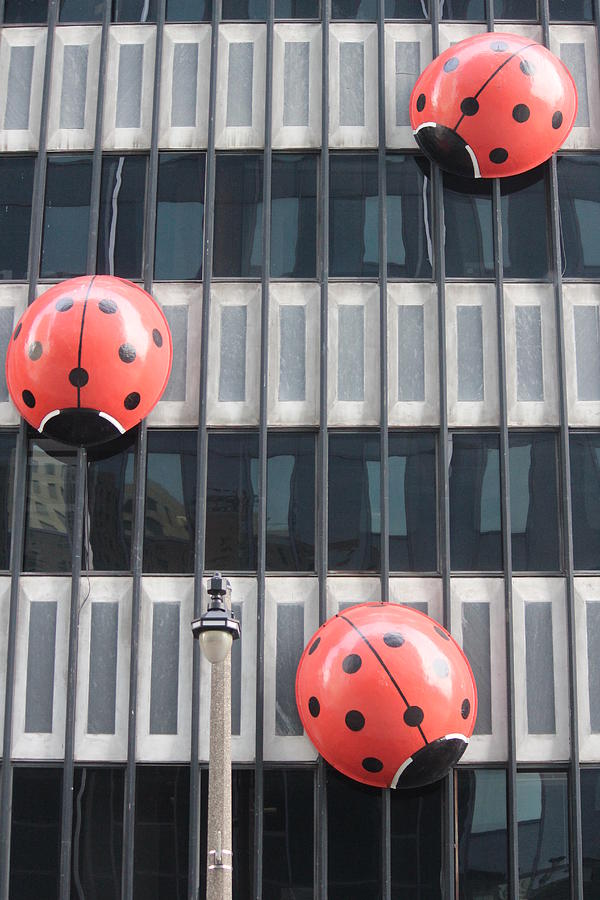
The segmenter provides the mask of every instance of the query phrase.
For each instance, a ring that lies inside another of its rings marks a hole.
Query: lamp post
[[[207,610],[202,616],[191,623],[193,637],[199,639],[202,650],[211,665],[210,736],[207,846],[208,850],[206,900],[232,900],[232,849],[231,772],[231,658],[230,653],[233,640],[240,638],[240,625],[223,600],[231,584],[217,572],[208,582],[209,605]]]

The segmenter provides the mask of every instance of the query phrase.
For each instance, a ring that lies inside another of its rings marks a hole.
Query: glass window
[[[146,156],[108,156],[103,158],[98,231],[97,273],[113,275],[131,279],[140,278],[142,274],[146,169]]]
[[[538,16],[537,4],[537,0],[494,0],[494,16],[496,20],[500,19],[509,20],[537,20]]]
[[[492,183],[487,179],[472,180],[444,174],[445,258],[447,276],[469,278],[489,278],[494,276],[493,224],[492,213]]]
[[[121,900],[121,865],[122,851],[124,770],[113,768],[84,768],[76,767],[74,773],[73,805],[72,866],[72,885],[81,897],[101,897],[105,900]]]
[[[159,158],[155,258],[154,276],[156,280],[176,281],[183,280],[198,280],[202,278],[205,157],[205,153],[160,153]]]
[[[331,11],[331,20],[352,20],[373,21],[377,19],[378,5],[377,0],[332,0]]]
[[[244,900],[252,896],[253,888],[254,853],[254,770],[241,770],[233,768],[232,773],[232,817],[233,857],[235,861],[233,867],[233,900]],[[208,793],[208,773],[203,771],[201,781],[201,823],[207,823]],[[200,839],[200,860],[207,860],[206,828],[202,827]],[[200,888],[199,897],[204,898],[206,894],[206,865],[200,864]],[[265,773],[265,787],[267,780],[267,773]],[[263,866],[267,863],[263,857]]]
[[[138,766],[136,772],[136,798],[134,848],[134,896],[138,898],[185,897],[187,892],[189,792],[189,766]]]
[[[5,157],[0,158],[0,280],[14,280],[27,278],[32,193],[35,161],[34,157]]]
[[[442,781],[432,785],[415,789],[390,791],[391,809],[391,860],[392,900],[403,900],[408,897],[417,900],[442,900]]]
[[[596,235],[600,226],[600,155],[583,154],[578,156],[568,156],[558,157],[557,164],[561,226],[563,274],[566,277],[597,277],[600,273],[600,245],[596,239]]]
[[[38,900],[42,897],[58,897],[60,860],[60,815],[62,780],[62,768],[24,768],[16,767],[13,772],[12,808],[10,847],[10,872],[9,897],[21,900]]]
[[[46,23],[48,14],[48,0],[5,0],[4,9],[4,22],[7,24],[29,24]]]
[[[582,838],[582,855],[585,862],[583,873],[584,880],[583,891],[584,900],[594,900],[598,892],[598,884],[600,880],[600,769],[596,768],[581,769]]]
[[[500,571],[502,566],[501,508],[500,501],[499,437],[494,434],[464,434],[452,434],[452,440],[449,479],[451,568],[455,570],[472,571]]]
[[[437,570],[436,453],[435,435],[427,434],[389,433],[389,494],[390,570],[395,571],[433,571]]]
[[[549,9],[550,19],[556,21],[593,21],[594,16],[593,11],[593,0],[549,0]]]
[[[285,278],[312,278],[316,277],[317,181],[317,156],[313,155],[274,154],[272,160],[271,259],[271,276]]]
[[[60,22],[100,22],[103,18],[103,12],[105,5],[105,0],[61,0],[59,18]]]
[[[541,166],[522,175],[500,179],[502,214],[502,230],[504,277],[511,278],[547,279],[549,274],[548,232],[546,181],[546,166]]]
[[[143,570],[149,573],[192,573],[194,569],[196,487],[196,452],[197,438],[195,432],[173,431],[149,431],[148,436],[144,536]]]
[[[15,457],[16,433],[0,432],[0,566],[0,570],[8,570],[10,566],[11,533]]]
[[[460,769],[457,774],[458,852],[459,897],[463,900],[500,900],[505,897],[509,878],[508,863],[506,773],[502,770]]]
[[[263,187],[263,155],[251,154],[217,154],[216,165],[213,270],[216,277],[251,277],[260,278],[262,270],[262,209]]]
[[[441,0],[440,4],[441,8],[441,18],[445,20],[450,19],[476,21],[484,21],[486,16],[485,5],[485,0]]]
[[[370,900],[381,896],[381,792],[345,777],[327,765],[328,895],[328,900]]]
[[[271,433],[268,437],[267,488],[266,568],[273,571],[313,571],[315,567],[315,440],[312,434]]]
[[[205,565],[206,570],[252,571],[256,569],[257,563],[258,487],[258,434],[237,432],[233,434],[209,434],[208,453],[206,520],[209,525],[206,530]]]
[[[378,434],[333,434],[329,435],[329,471],[328,486],[329,506],[328,541],[329,545],[328,562],[329,570],[375,571],[379,568],[381,531],[380,512],[380,442]]]
[[[267,16],[267,4],[266,0],[223,0],[222,7],[222,20],[245,20],[264,21]]]
[[[386,0],[385,5],[385,19],[427,19],[429,16],[429,0]]]
[[[89,226],[92,161],[91,156],[49,156],[47,164],[47,172],[42,245],[42,255],[40,275],[44,278],[65,278],[86,274]]]
[[[519,772],[517,778],[518,854],[520,883],[527,886],[523,896],[528,900],[545,895],[560,900],[570,900],[569,845],[567,778],[565,773],[543,772]]]
[[[282,19],[312,19],[319,18],[320,12],[320,7],[319,0],[275,0],[275,18]]]
[[[71,567],[73,515],[75,488],[75,451],[66,450],[64,446],[41,439],[31,442],[28,457],[24,565],[24,571],[39,572],[69,572]]]
[[[554,434],[541,432],[532,434],[512,433],[509,438],[510,498],[512,556],[513,570],[518,571],[556,571],[560,569],[560,555],[558,513],[558,495],[556,441]]]
[[[156,21],[156,0],[112,0],[112,21],[117,22],[128,22],[137,23],[152,22]]]
[[[284,897],[313,897],[313,846],[314,804],[313,795],[314,773],[309,770],[266,770],[264,774],[264,839],[263,862],[263,900],[280,900]]]
[[[600,434],[596,433],[570,434],[571,509],[572,516],[574,567],[579,570],[600,570]]]
[[[212,15],[212,0],[167,0],[166,11],[166,22],[202,22],[211,21]]]
[[[431,278],[432,273],[431,214],[431,199],[428,162],[413,155],[389,154],[386,159],[386,189],[388,277]]]
[[[130,558],[133,512],[134,484],[134,453],[133,448],[88,462],[87,502],[87,516],[84,522],[84,568],[97,571],[127,571],[132,567]]]
[[[342,154],[333,152],[330,156],[329,260],[331,277],[345,276],[352,277],[379,276],[379,248],[377,155],[373,154],[355,154],[346,152]]]

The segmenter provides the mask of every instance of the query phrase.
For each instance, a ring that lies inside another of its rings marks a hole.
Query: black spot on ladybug
[[[13,338],[16,341],[22,329],[22,323],[19,323],[14,333]]]
[[[72,298],[63,298],[58,300],[56,304],[56,310],[59,312],[64,312],[70,310],[73,306],[74,302]]]
[[[424,716],[423,710],[417,706],[409,706],[404,713],[404,720],[406,724],[412,727],[416,727],[420,725],[423,720]]]
[[[31,360],[35,361],[39,359],[42,355],[43,350],[42,345],[39,341],[34,341],[29,345],[28,350],[28,355]]]
[[[312,696],[309,700],[308,705],[310,714],[315,718],[319,716],[320,710],[320,703],[316,697]]]
[[[383,763],[378,758],[372,757],[368,757],[363,759],[362,764],[363,768],[367,771],[371,773],[376,773],[380,772],[383,768]]]
[[[516,122],[521,123],[525,122],[529,119],[530,115],[530,110],[528,106],[524,104],[518,104],[513,108],[512,115]]]
[[[535,68],[532,63],[528,62],[527,60],[523,59],[520,63],[520,68],[523,73],[528,76],[533,76],[535,73]]]
[[[357,710],[350,710],[345,717],[346,726],[353,731],[359,731],[365,726],[365,717]]]
[[[552,121],[552,125],[553,129],[558,129],[562,125],[563,119],[563,115],[561,111],[557,111],[553,114]]]
[[[118,308],[117,303],[110,299],[102,299],[99,303],[99,308],[103,313],[108,314],[112,314],[116,313]]]
[[[508,45],[503,41],[494,41],[491,45],[491,49],[496,52],[503,52],[508,49]]]
[[[318,637],[313,643],[310,648],[308,652],[309,654],[310,655],[315,652],[319,645],[321,641],[321,637]]]
[[[474,116],[478,112],[479,108],[479,103],[475,97],[466,97],[461,103],[460,107],[463,115],[468,116]]]
[[[426,104],[426,98],[424,94],[420,94],[416,102],[416,107],[418,112],[421,112],[424,108]]]
[[[34,395],[28,390],[24,390],[22,393],[22,399],[26,406],[30,408],[34,408],[36,403]]]
[[[130,343],[125,343],[120,346],[118,351],[120,359],[125,363],[129,364],[133,362],[136,358],[136,351],[134,347]]]
[[[153,329],[152,334],[153,340],[156,346],[160,348],[163,343],[163,339],[161,334],[158,329]]]
[[[357,654],[348,654],[344,659],[342,663],[343,671],[347,674],[353,674],[357,672],[360,668],[362,664],[362,658]]]
[[[132,392],[126,396],[124,401],[124,405],[127,410],[133,410],[139,405],[140,401],[140,394],[137,392]]]
[[[470,711],[470,701],[466,698],[462,701],[461,710],[461,715],[463,719],[467,719],[469,715]]]
[[[84,387],[88,383],[89,379],[89,374],[83,367],[77,367],[73,368],[69,374],[69,380],[72,385],[79,388]]]
[[[508,153],[506,149],[502,148],[495,148],[490,152],[489,157],[490,161],[496,164],[500,164],[505,162],[508,157]]]
[[[434,660],[433,667],[435,672],[438,677],[443,678],[447,677],[449,674],[449,668],[448,664],[446,660],[442,658],[437,658]]]
[[[459,61],[457,57],[452,57],[446,61],[443,67],[444,71],[448,73],[455,71],[459,65]]]
[[[404,643],[404,638],[400,633],[396,632],[389,632],[384,635],[383,639],[385,644],[390,647],[395,648],[402,646]]]
[[[450,639],[448,634],[441,628],[437,625],[434,625],[434,629],[437,634],[445,640],[449,641]]]

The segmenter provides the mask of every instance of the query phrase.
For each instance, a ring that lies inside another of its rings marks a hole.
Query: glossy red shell
[[[312,637],[304,651],[297,670],[296,700],[300,716],[308,736],[321,755],[334,767],[352,779],[377,787],[414,787],[433,782],[444,776],[465,750],[474,727],[477,711],[477,698],[474,678],[466,656],[448,632],[430,617],[409,607],[388,603],[365,603],[350,607],[327,621]]]
[[[91,446],[114,438],[138,424],[157,403],[168,381],[172,360],[172,342],[167,320],[155,300],[139,286],[116,277],[100,275],[72,279],[51,287],[29,306],[17,324],[9,344],[6,359],[6,377],[10,394],[20,414],[33,426],[44,434],[70,444]]]
[[[410,120],[417,142],[426,155],[448,172],[468,177],[502,177],[525,172],[544,162],[562,145],[572,128],[577,114],[577,92],[571,73],[558,58],[542,45],[522,36],[498,32],[475,35],[448,48],[426,68],[417,81],[410,97]]]

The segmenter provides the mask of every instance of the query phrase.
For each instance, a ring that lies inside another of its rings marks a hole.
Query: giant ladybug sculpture
[[[500,177],[518,174],[536,167],[547,159],[562,145],[572,128],[577,113],[577,92],[572,76],[562,62],[539,43],[518,35],[501,33],[485,33],[468,38],[447,49],[426,68],[417,81],[410,98],[410,119],[416,141],[427,156],[447,172],[466,177]]]
[[[308,643],[299,663],[296,680],[296,700],[300,716],[308,736],[322,756],[339,771],[356,780],[377,787],[417,787],[433,782],[444,776],[463,754],[473,731],[477,710],[477,696],[473,674],[464,653],[448,632],[428,616],[409,607],[386,603],[363,603],[346,609],[324,623]]]
[[[168,381],[172,359],[172,340],[165,316],[153,298],[140,287],[117,277],[100,275],[75,278],[51,287],[29,306],[17,324],[9,344],[6,360],[6,375],[9,392],[20,414],[41,433],[68,444],[92,446],[112,440],[137,425],[157,403]]]

